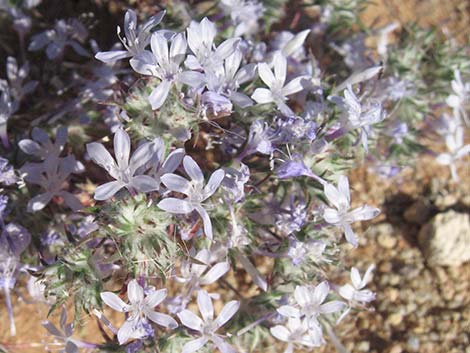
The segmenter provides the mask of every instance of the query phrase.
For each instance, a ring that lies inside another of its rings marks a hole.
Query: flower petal
[[[95,58],[105,63],[113,63],[118,60],[128,57],[132,56],[131,55],[128,51],[124,50],[114,50],[116,51],[112,51],[98,52],[95,56]]]
[[[220,185],[225,176],[225,171],[221,169],[217,169],[211,176],[207,184],[204,188],[203,193],[203,198],[204,200],[212,196]]]
[[[192,212],[194,209],[192,205],[188,202],[184,200],[173,198],[167,198],[162,200],[156,205],[161,209],[165,211],[176,214],[186,214]]]
[[[257,88],[254,92],[251,97],[254,100],[259,104],[265,104],[273,102],[274,100],[272,93],[269,89],[263,88]]]
[[[221,327],[231,319],[239,309],[240,305],[240,302],[238,301],[233,300],[233,301],[228,302],[223,308],[214,322],[215,326],[217,328]]]
[[[198,307],[204,321],[207,322],[213,320],[214,314],[214,310],[213,306],[212,301],[208,293],[204,290],[199,290],[197,294],[197,301]]]
[[[147,317],[152,321],[157,324],[163,327],[174,329],[178,327],[178,323],[171,316],[164,314],[152,311],[150,312],[146,312]]]
[[[183,160],[183,165],[186,172],[191,179],[191,180],[195,180],[198,183],[202,184],[204,181],[204,176],[200,168],[193,158],[189,156],[185,156]]]
[[[115,195],[118,191],[124,187],[126,185],[121,181],[114,181],[103,184],[96,188],[94,196],[94,199],[99,201],[103,201],[108,199]]]
[[[195,352],[205,345],[208,341],[209,340],[206,336],[202,336],[202,337],[192,340],[188,342],[184,345],[181,353],[190,353]]]
[[[192,312],[186,309],[182,310],[177,315],[183,325],[191,329],[201,332],[202,330],[203,325],[203,321],[196,315]]]
[[[122,170],[126,169],[128,166],[131,147],[130,137],[124,129],[118,128],[115,133],[114,138],[114,152],[118,166]]]
[[[167,289],[159,289],[161,290],[156,290],[151,292],[150,294],[145,297],[145,303],[149,308],[153,308],[158,305],[166,298],[167,294]]]
[[[134,187],[138,192],[146,193],[160,189],[159,188],[159,183],[153,178],[147,175],[140,175],[133,177],[131,181],[128,186]]]
[[[144,299],[144,291],[137,281],[138,280],[132,279],[128,284],[127,289],[127,293],[130,303],[135,304],[142,303]]]
[[[123,312],[128,309],[129,305],[124,302],[121,298],[114,293],[110,292],[104,292],[100,294],[100,296],[104,303],[113,309],[120,312]]]
[[[178,175],[171,173],[166,173],[168,174],[164,174],[161,178],[161,181],[169,190],[179,192],[188,195],[189,191],[191,190],[191,186],[190,182],[186,179]]]
[[[151,105],[153,110],[159,109],[164,103],[170,91],[170,90],[172,83],[171,81],[163,80],[158,86],[154,88],[150,95],[149,94],[148,100]]]

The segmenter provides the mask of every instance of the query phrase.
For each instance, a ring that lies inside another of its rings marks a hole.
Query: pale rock
[[[459,213],[451,210],[444,213],[437,214],[431,221],[421,228],[418,239],[425,258],[429,265],[458,266],[470,260],[470,218],[469,214]]]

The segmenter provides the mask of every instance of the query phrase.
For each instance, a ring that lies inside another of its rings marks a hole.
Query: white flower
[[[158,207],[168,212],[176,214],[186,214],[196,210],[202,218],[204,225],[204,231],[209,240],[213,237],[211,220],[207,212],[203,206],[203,202],[215,193],[225,175],[224,171],[221,169],[216,170],[211,176],[206,186],[204,186],[204,176],[200,168],[194,160],[189,156],[185,156],[183,160],[183,165],[186,172],[190,177],[190,181],[178,175],[171,173],[166,174],[161,177],[162,182],[169,190],[179,192],[188,196],[185,199],[167,198],[159,202]]]
[[[310,29],[306,29],[296,34],[286,31],[284,31],[278,34],[272,44],[275,50],[279,51],[287,58],[291,57],[296,60],[299,61],[305,58],[305,50],[303,46],[306,39],[310,32]]]
[[[446,145],[448,152],[442,153],[437,156],[437,160],[440,164],[449,166],[453,180],[458,182],[459,178],[457,172],[457,168],[455,162],[465,156],[470,154],[470,144],[464,145],[464,130],[458,118],[454,117],[453,119],[447,118],[447,124],[448,130],[444,133]]]
[[[144,143],[138,147],[130,158],[131,145],[129,135],[122,128],[118,128],[114,136],[114,151],[116,158],[116,162],[103,145],[99,143],[93,143],[87,144],[87,151],[91,159],[107,171],[116,180],[99,186],[95,191],[94,199],[99,200],[105,200],[111,197],[124,187],[131,191],[136,191],[145,193],[159,189],[159,183],[154,179],[147,175],[140,175],[136,172],[152,158],[155,151],[155,145],[152,141]]]
[[[368,151],[368,138],[371,129],[371,125],[375,124],[384,120],[386,116],[385,112],[380,104],[381,103],[370,103],[365,105],[361,104],[360,100],[354,93],[350,85],[344,91],[344,98],[338,97],[330,97],[330,99],[342,109],[345,114],[346,123],[345,124],[347,128],[354,129],[360,129],[360,135],[359,137],[365,150]]]
[[[304,89],[307,84],[310,80],[310,76],[300,76],[295,78],[286,84],[287,64],[287,60],[281,52],[276,52],[273,59],[274,71],[274,75],[267,63],[262,63],[258,64],[258,72],[261,79],[269,88],[257,88],[251,97],[253,99],[259,104],[264,104],[274,102],[282,113],[289,116],[294,115],[293,111],[286,104],[287,97]]]
[[[468,105],[470,98],[470,82],[464,83],[462,80],[461,75],[459,70],[454,70],[454,80],[452,80],[451,85],[454,93],[449,95],[446,101],[447,104],[453,109],[456,114],[460,116],[468,123],[466,111],[466,105]]]
[[[242,108],[250,107],[253,103],[252,100],[246,95],[237,91],[240,85],[245,83],[254,78],[256,66],[255,64],[250,64],[240,67],[243,57],[243,53],[238,49],[225,59],[224,65],[223,65],[215,70],[207,70],[206,73],[207,86],[209,90],[216,93],[229,98],[233,103]]]
[[[121,29],[118,25],[117,32],[119,38],[126,50],[116,50],[104,52],[99,52],[95,55],[96,59],[106,63],[112,63],[118,60],[129,57],[133,57],[143,52],[150,41],[150,38],[152,34],[151,30],[160,23],[165,14],[165,10],[160,12],[146,21],[139,29],[137,26],[137,14],[132,10],[128,10],[125,15],[124,24],[124,31],[125,37],[120,37]]]
[[[335,208],[326,208],[324,211],[323,216],[326,222],[342,228],[345,233],[346,240],[355,247],[358,245],[356,236],[351,227],[351,223],[356,221],[369,220],[375,217],[380,213],[379,209],[365,205],[350,211],[350,199],[349,182],[347,176],[339,176],[338,187],[336,187],[328,183],[324,187],[325,195],[331,204],[333,204]]]
[[[310,286],[297,286],[295,289],[294,294],[296,305],[282,305],[277,311],[282,315],[288,317],[305,318],[314,341],[323,344],[324,342],[320,324],[317,318],[321,315],[334,313],[342,310],[345,305],[343,302],[336,300],[324,303],[330,289],[328,282],[324,281],[314,288]]]
[[[299,345],[309,347],[309,348],[322,346],[323,342],[316,341],[316,337],[312,335],[308,324],[306,320],[302,320],[296,317],[289,317],[286,325],[277,325],[271,328],[270,331],[273,336],[279,340],[288,343],[287,350],[286,348],[285,353],[292,353],[294,349],[294,345]]]
[[[373,292],[369,290],[363,289],[367,284],[370,280],[371,274],[375,267],[374,265],[370,265],[366,272],[362,278],[357,268],[352,267],[350,277],[353,285],[347,284],[339,288],[338,292],[342,297],[351,302],[367,303],[375,300],[376,296]]]
[[[215,25],[205,17],[200,23],[192,22],[191,23],[187,30],[187,38],[189,47],[194,55],[189,55],[184,64],[191,70],[210,69],[214,70],[221,66],[224,60],[233,53],[236,49],[240,40],[239,38],[231,38],[224,41],[215,49],[214,40],[217,33]]]
[[[176,34],[171,40],[170,48],[168,42],[164,35],[157,32],[152,34],[150,42],[152,52],[145,50],[140,53],[130,60],[130,64],[135,71],[144,75],[151,75],[159,78],[161,81],[159,85],[153,89],[148,99],[153,109],[159,109],[165,101],[173,85],[180,83],[186,83],[190,85],[197,85],[202,79],[203,75],[199,73],[190,71],[182,72],[180,66],[186,56],[187,44],[183,34]]]
[[[125,343],[132,338],[141,338],[145,336],[142,325],[147,318],[162,327],[173,329],[179,326],[173,318],[168,315],[157,312],[152,309],[158,305],[167,297],[167,289],[154,290],[150,290],[148,294],[144,296],[144,289],[138,284],[137,280],[134,279],[129,282],[127,289],[127,294],[130,302],[128,305],[115,294],[111,292],[105,292],[101,293],[101,297],[104,302],[113,309],[120,312],[128,313],[128,317],[124,323],[120,328],[118,332],[118,340],[121,345]]]
[[[196,289],[201,285],[206,285],[214,283],[216,281],[230,270],[230,266],[229,262],[219,262],[211,266],[211,252],[207,249],[201,249],[194,257],[195,261],[183,261],[181,268],[182,277],[176,277],[176,280],[181,283],[190,283],[193,288]]]
[[[225,13],[231,17],[232,22],[236,27],[234,33],[235,36],[240,36],[246,34],[253,34],[258,28],[258,20],[263,14],[265,9],[262,4],[256,0],[221,0],[220,4]]]
[[[236,350],[232,346],[225,342],[224,338],[215,332],[229,321],[233,317],[240,307],[240,303],[237,301],[230,301],[223,307],[217,318],[214,319],[214,310],[211,298],[207,292],[203,290],[199,290],[197,296],[197,304],[202,317],[202,319],[187,309],[181,311],[177,315],[183,325],[192,330],[197,331],[200,335],[200,337],[185,344],[181,353],[189,353],[197,351],[205,345],[208,341],[212,341],[222,353],[236,353]]]

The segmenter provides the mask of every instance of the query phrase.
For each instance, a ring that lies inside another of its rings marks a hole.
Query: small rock
[[[396,312],[388,316],[387,321],[386,319],[387,323],[388,323],[393,326],[397,326],[401,324],[403,320],[403,314],[400,312]]]
[[[370,343],[367,341],[362,341],[358,344],[357,349],[359,351],[368,352],[370,349]]]
[[[397,242],[396,236],[390,233],[383,233],[378,236],[378,241],[379,245],[383,247],[383,248],[390,249],[394,248],[396,246]]]
[[[394,345],[390,350],[389,353],[400,353],[404,350],[403,349],[400,344],[398,344]]]
[[[446,211],[448,212],[438,214],[428,223],[421,229],[418,239],[425,258],[430,265],[458,266],[465,262],[470,260],[470,215],[452,211]]]

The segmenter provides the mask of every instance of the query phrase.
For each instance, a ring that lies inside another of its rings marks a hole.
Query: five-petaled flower
[[[285,102],[289,96],[300,91],[309,85],[310,77],[304,75],[296,77],[286,84],[287,66],[287,60],[281,52],[276,52],[273,57],[274,75],[267,63],[262,63],[258,64],[258,72],[261,79],[269,88],[257,88],[251,97],[253,99],[259,104],[264,104],[274,102],[282,113],[287,116],[291,116],[295,114]]]
[[[350,276],[352,284],[347,284],[339,288],[338,292],[342,297],[351,302],[366,303],[373,301],[376,297],[375,293],[371,291],[364,288],[370,280],[372,272],[376,266],[370,265],[366,272],[362,278],[357,268],[352,267]]]
[[[216,170],[209,179],[208,183],[204,187],[204,177],[200,168],[194,160],[189,156],[185,156],[183,160],[184,169],[191,179],[190,181],[178,175],[171,173],[166,174],[161,177],[161,181],[169,190],[184,194],[188,197],[184,199],[171,198],[166,198],[159,202],[158,207],[168,212],[176,214],[187,214],[195,210],[202,217],[204,225],[204,232],[209,239],[213,238],[212,225],[209,215],[203,206],[203,202],[213,195],[221,183],[226,173],[221,169]]]
[[[114,151],[116,159],[115,161],[110,154],[102,144],[94,142],[87,145],[87,150],[88,154],[92,160],[106,170],[116,180],[101,185],[96,189],[94,198],[97,200],[107,200],[124,187],[125,187],[131,192],[141,192],[145,193],[159,189],[159,184],[154,178],[140,173],[141,169],[153,156],[155,152],[155,146],[154,142],[146,142],[139,146],[130,157],[131,144],[129,136],[123,129],[119,128],[115,133],[114,138]]]
[[[167,289],[153,290],[149,290],[147,295],[144,294],[144,290],[135,279],[130,281],[127,287],[127,293],[130,304],[126,303],[114,293],[110,292],[104,292],[100,294],[103,301],[114,310],[128,314],[127,319],[118,331],[118,340],[121,345],[125,343],[132,338],[141,338],[145,336],[145,330],[143,326],[148,319],[162,327],[173,329],[177,327],[177,322],[171,316],[154,311],[156,306],[163,302],[167,295]]]
[[[117,33],[119,38],[126,50],[115,50],[103,52],[99,52],[95,55],[96,59],[106,63],[113,63],[118,60],[130,57],[133,57],[143,52],[149,43],[152,34],[151,30],[159,24],[165,15],[165,11],[160,12],[146,21],[141,27],[137,27],[137,14],[132,10],[128,10],[125,15],[124,22],[124,31],[125,37],[121,37],[121,28],[117,26]]]
[[[183,348],[182,353],[191,353],[196,351],[203,347],[208,341],[212,341],[222,353],[235,353],[236,351],[233,347],[226,342],[222,336],[216,333],[216,332],[233,317],[240,307],[240,303],[234,300],[227,303],[222,309],[218,316],[214,320],[214,310],[212,300],[207,292],[203,290],[199,290],[197,296],[197,304],[202,317],[202,319],[189,310],[185,309],[178,313],[177,315],[183,325],[190,329],[198,332],[202,336],[186,343]]]
[[[366,205],[363,206],[350,211],[350,199],[349,182],[347,177],[343,175],[339,177],[338,188],[329,183],[324,186],[324,191],[325,195],[331,204],[333,204],[335,208],[326,208],[324,211],[323,216],[326,222],[339,227],[344,231],[347,241],[355,247],[358,245],[357,238],[351,227],[351,223],[358,221],[369,220],[375,217],[380,213],[379,209]]]

